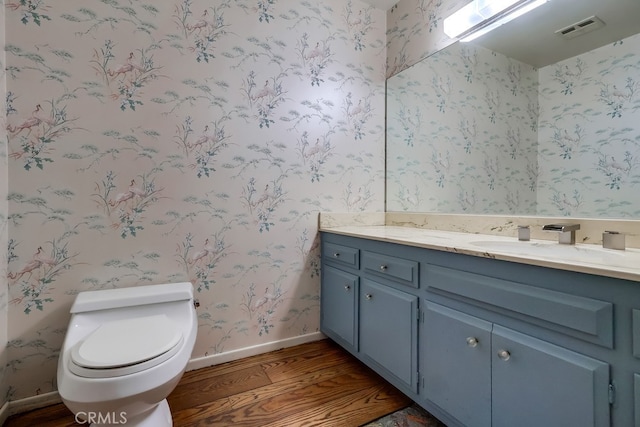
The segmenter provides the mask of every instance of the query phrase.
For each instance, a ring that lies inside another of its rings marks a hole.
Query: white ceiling
[[[379,9],[386,10],[390,9],[390,8],[396,4],[400,0],[362,0],[363,2]]]
[[[537,67],[542,67],[622,39],[640,32],[640,0],[550,0],[549,2],[474,41],[475,43]],[[594,15],[603,20],[605,24],[603,27],[569,40],[564,39],[555,33],[555,31]]]

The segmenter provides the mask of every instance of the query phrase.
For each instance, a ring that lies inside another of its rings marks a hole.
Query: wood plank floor
[[[358,426],[410,405],[411,401],[375,373],[330,340],[322,340],[186,373],[168,399],[176,427],[212,426],[257,426],[264,427],[287,426]],[[6,422],[5,427],[77,427],[73,416],[64,405],[60,404],[10,417]]]

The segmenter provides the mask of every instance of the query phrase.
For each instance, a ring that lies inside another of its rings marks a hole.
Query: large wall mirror
[[[390,78],[387,83],[387,211],[568,216],[595,218],[640,218],[640,33],[640,0],[551,0],[544,5],[469,43],[455,43]]]

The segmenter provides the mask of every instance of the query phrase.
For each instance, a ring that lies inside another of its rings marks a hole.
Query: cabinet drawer
[[[416,288],[419,286],[418,278],[419,264],[418,262],[376,253],[363,251],[362,258],[362,264],[365,271],[396,280],[403,284]]]
[[[500,312],[516,318],[524,318],[529,322],[609,348],[613,348],[613,304],[603,301],[490,277],[447,268],[429,265],[425,269],[425,278],[428,290]]]
[[[322,257],[325,262],[337,263],[359,269],[359,249],[328,242],[323,244]]]

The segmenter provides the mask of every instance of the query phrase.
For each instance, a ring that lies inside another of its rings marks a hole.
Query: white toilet
[[[87,422],[94,426],[123,425],[130,427],[170,427],[173,423],[166,398],[175,387],[182,376],[194,346],[197,332],[197,319],[191,282],[83,292],[78,294],[71,309],[71,318],[59,359],[57,377],[59,394],[67,407],[75,414],[78,421]]]

